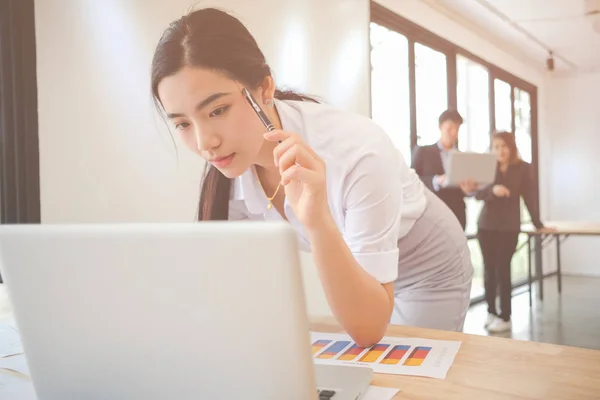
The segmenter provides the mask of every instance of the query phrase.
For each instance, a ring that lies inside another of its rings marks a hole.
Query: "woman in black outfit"
[[[514,134],[507,132],[499,132],[492,135],[492,142],[491,149],[498,159],[496,175],[493,183],[477,191],[476,198],[485,202],[478,221],[478,238],[483,257],[485,297],[488,305],[488,316],[485,325],[489,332],[497,332],[510,331],[512,327],[510,318],[511,314],[511,260],[517,246],[521,223],[520,206],[520,199],[522,195],[532,218],[533,223],[537,229],[544,227],[538,217],[538,209],[535,196],[535,188],[532,168],[530,164],[521,160],[518,154]],[[501,309],[500,315],[496,309],[496,290],[499,286]]]

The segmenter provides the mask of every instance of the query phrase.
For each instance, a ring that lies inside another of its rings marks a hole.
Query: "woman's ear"
[[[266,76],[260,88],[263,100],[268,99],[273,99],[275,94],[275,84],[274,79],[270,76]]]

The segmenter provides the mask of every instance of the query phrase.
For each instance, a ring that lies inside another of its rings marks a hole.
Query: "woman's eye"
[[[175,124],[175,128],[178,130],[182,130],[188,127],[190,125],[187,123],[177,123],[179,124]]]
[[[221,106],[212,111],[209,115],[211,118],[216,117],[218,117],[224,114],[229,108],[229,106]]]

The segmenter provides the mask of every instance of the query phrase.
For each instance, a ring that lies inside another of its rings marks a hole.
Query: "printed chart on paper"
[[[344,365],[358,364],[370,366],[375,373],[421,376],[444,379],[461,345],[461,341],[446,341],[416,338],[407,338],[385,337],[377,344],[369,348],[358,347],[348,335],[311,332],[312,353],[315,363],[323,364]]]

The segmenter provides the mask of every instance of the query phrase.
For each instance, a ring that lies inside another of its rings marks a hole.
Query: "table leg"
[[[540,300],[543,300],[543,280],[542,255],[542,239],[543,239],[540,235],[536,235],[534,240],[535,248],[535,262],[536,278],[538,282],[538,296]]]
[[[556,237],[556,247],[557,267],[557,274],[558,288],[558,292],[561,293],[562,289],[562,281],[561,266],[560,245],[560,235],[557,234],[555,237]]]
[[[528,239],[527,238],[527,243],[528,265],[528,282],[529,300],[529,304],[531,308],[532,306],[532,272],[531,251],[531,235],[527,235]]]

